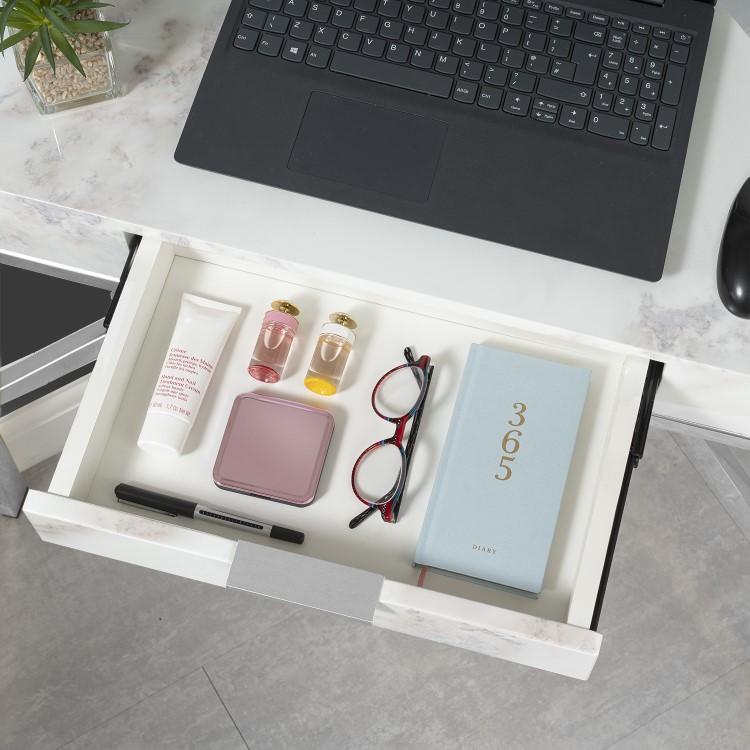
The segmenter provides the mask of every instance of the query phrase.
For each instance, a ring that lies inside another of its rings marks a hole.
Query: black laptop
[[[599,0],[594,4],[521,0],[232,0],[178,145],[175,159],[189,165],[652,281],[662,275],[716,0]]]

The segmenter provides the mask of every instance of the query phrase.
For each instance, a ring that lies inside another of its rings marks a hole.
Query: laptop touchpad
[[[445,122],[347,98],[314,92],[311,96],[288,163],[290,170],[421,202],[427,201],[448,128]]]

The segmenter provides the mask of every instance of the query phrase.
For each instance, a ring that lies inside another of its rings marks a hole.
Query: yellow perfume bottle
[[[330,323],[323,325],[304,383],[309,390],[321,395],[330,396],[337,392],[349,355],[354,345],[356,337],[353,331],[356,327],[356,321],[346,313],[336,312],[329,316]]]

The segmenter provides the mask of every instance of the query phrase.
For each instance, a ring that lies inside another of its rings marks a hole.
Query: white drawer
[[[598,616],[632,461],[631,446],[647,422],[658,366],[621,351],[567,342],[558,336],[524,330],[521,323],[473,308],[333,277],[270,268],[216,254],[145,240],[139,249],[48,493],[29,491],[24,510],[43,540],[222,586],[229,585],[371,621],[376,625],[584,679],[588,677],[600,651],[601,636],[591,629]],[[592,379],[541,596],[536,600],[429,573],[422,589],[412,560],[469,345],[475,341],[591,368]],[[220,490],[212,481],[212,468],[234,396],[252,389],[330,409],[337,421],[316,500],[304,509]],[[136,440],[171,334],[180,298],[185,290],[245,308],[232,333],[181,457],[161,460],[137,449]],[[381,374],[399,363],[405,345],[432,356],[435,372],[398,524],[384,524],[377,516],[351,531],[347,522],[362,509],[350,489],[351,468],[359,452],[389,431],[369,406],[372,387]],[[201,521],[161,515],[117,503],[112,489],[123,481],[304,531],[307,539],[301,547]],[[347,310],[359,322],[357,342],[339,393],[328,399],[311,394],[301,383],[321,326],[331,311]],[[300,326],[282,382],[267,387],[251,379],[245,371],[265,311],[276,298],[291,298],[302,310]]]

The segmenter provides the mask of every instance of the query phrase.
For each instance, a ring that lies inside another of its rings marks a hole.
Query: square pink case
[[[334,427],[334,416],[328,411],[279,398],[245,392],[235,398],[213,470],[214,483],[220,488],[299,506],[308,505],[314,500]]]

